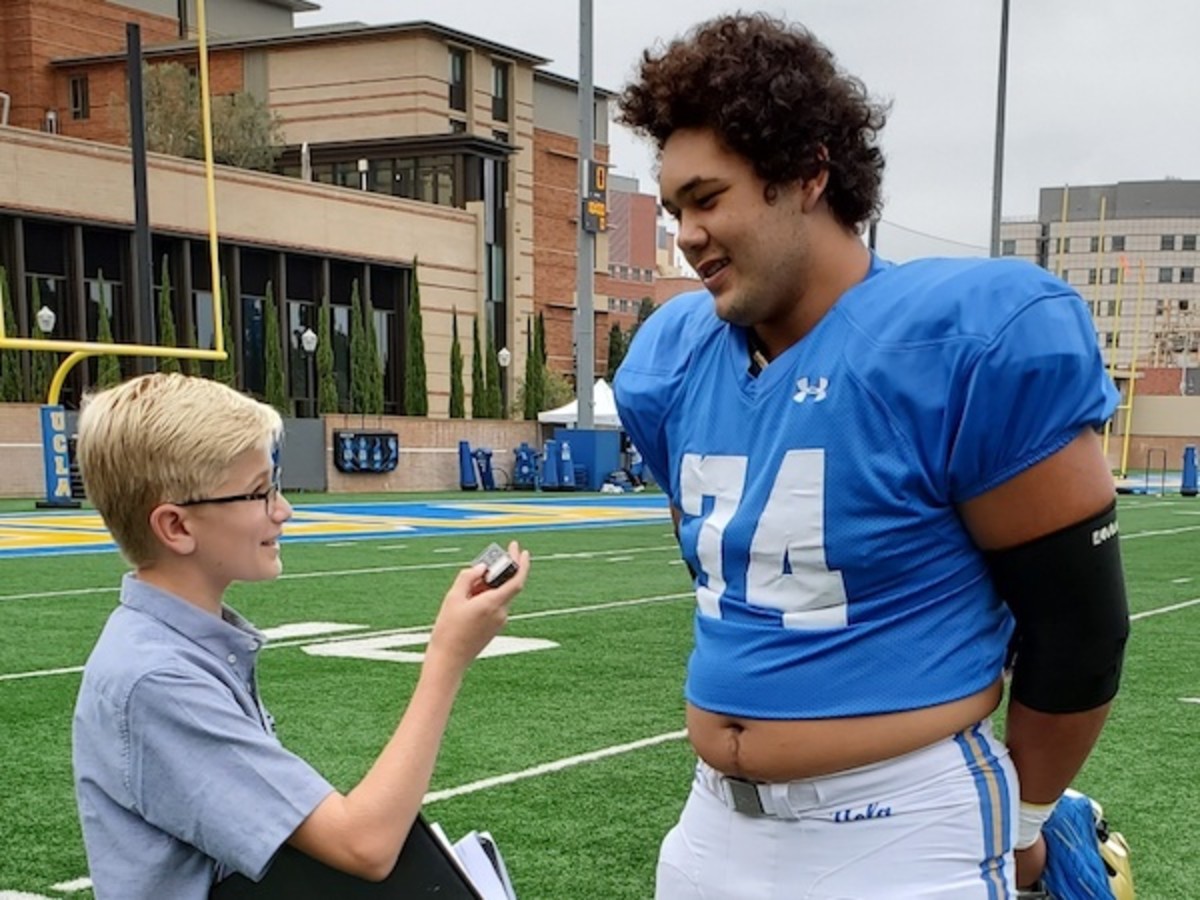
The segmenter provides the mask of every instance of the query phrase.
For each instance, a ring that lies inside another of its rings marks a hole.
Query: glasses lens
[[[272,484],[265,494],[265,507],[268,515],[272,515],[276,507],[278,498],[280,491],[280,486],[277,484]]]

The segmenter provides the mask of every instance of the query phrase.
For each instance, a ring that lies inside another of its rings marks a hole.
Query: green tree
[[[612,382],[625,354],[626,348],[624,335],[618,323],[614,322],[611,327],[608,338],[608,350],[605,380]]]
[[[155,152],[195,159],[203,159],[203,142],[199,82],[182,64],[169,62],[145,66],[144,72],[144,94],[146,141],[148,149]],[[272,170],[283,142],[281,119],[263,102],[244,91],[215,98],[212,105],[213,154],[217,162],[249,169]]]
[[[5,349],[0,352],[0,402],[20,402],[24,395],[24,388],[19,350]],[[16,336],[16,325],[15,316],[8,290],[7,275],[5,268],[0,265],[0,314],[2,314],[5,332],[10,337]]]
[[[535,344],[535,324],[530,316],[526,333],[526,353],[524,373],[524,378],[521,389],[521,396],[524,419],[529,420],[536,420],[539,409],[538,404],[541,382],[541,365],[537,355]]]
[[[450,381],[449,418],[465,419],[465,391],[463,377],[464,362],[458,332],[456,309],[452,309],[452,340],[450,354]]]
[[[357,281],[353,285],[350,307],[351,316],[350,353],[351,380],[350,387],[350,413],[364,414],[367,391],[366,337],[361,308],[357,300]]]
[[[489,324],[487,328],[486,359],[486,384],[485,391],[487,398],[487,418],[504,418],[505,414],[500,379],[500,368],[498,358],[498,351],[495,345],[493,330]]]
[[[58,354],[48,351],[32,351],[32,389],[30,399],[35,402],[46,404],[48,398],[50,385],[58,363]],[[39,279],[33,278],[32,283],[31,301],[33,310],[41,310],[42,304]],[[44,339],[49,336],[34,324],[34,330],[37,336]]]
[[[478,320],[477,316],[472,319],[472,393],[471,398],[472,418],[488,418],[487,406],[488,402],[486,387],[485,374],[482,358],[482,350],[479,337]]]
[[[158,317],[158,344],[163,347],[178,347],[174,316],[171,299],[172,292],[168,262],[168,258],[165,254],[162,259],[161,278],[158,293],[157,311]],[[157,366],[161,372],[179,373],[181,369],[178,358],[173,357],[161,357]]]
[[[236,386],[235,342],[231,316],[227,281],[223,276],[221,282],[219,300],[221,311],[223,344],[227,359],[215,361],[213,369],[213,379],[232,387]]]
[[[405,375],[404,381],[405,395],[404,411],[407,416],[424,416],[428,414],[428,399],[422,315],[420,304],[420,288],[416,259],[414,261],[412,288],[406,332]]]
[[[339,399],[335,372],[334,355],[331,328],[331,308],[328,302],[328,298],[324,298],[319,312],[318,327],[318,342],[316,359],[318,376],[318,409],[321,414],[331,414],[339,412]]]
[[[374,322],[374,310],[369,298],[364,294],[360,295],[357,278],[352,282],[352,304],[361,304],[363,328],[363,401],[362,412],[371,415],[382,415],[384,406],[383,383],[383,374]]]
[[[265,398],[267,403],[286,416],[291,415],[292,411],[286,384],[282,355],[282,348],[279,312],[273,297],[273,284],[268,280],[264,300],[264,355],[266,371]]]
[[[101,271],[98,278],[98,288],[99,298],[97,314],[97,341],[101,343],[113,343],[113,338],[109,305],[109,292]],[[97,388],[104,389],[115,386],[121,381],[120,363],[117,356],[107,354],[99,357],[97,364]]]

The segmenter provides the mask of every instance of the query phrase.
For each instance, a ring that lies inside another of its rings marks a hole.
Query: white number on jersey
[[[781,611],[784,627],[800,629],[844,627],[847,623],[845,586],[841,572],[828,569],[824,538],[825,467],[823,449],[791,450],[785,455],[751,540],[746,582],[746,600],[752,605]],[[727,586],[722,560],[723,537],[743,498],[748,460],[744,457],[684,455],[680,476],[682,512],[689,516],[701,516],[705,497],[713,498],[713,508],[701,523],[695,551],[705,578],[697,590],[697,602],[702,614],[720,618],[719,600]]]

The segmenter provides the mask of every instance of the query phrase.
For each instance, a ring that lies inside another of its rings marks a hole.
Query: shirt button
[[[251,651],[256,651],[259,647],[259,643],[256,639],[248,644],[248,649]]]
[[[237,655],[232,653],[227,656],[227,661],[232,665],[237,663]]]

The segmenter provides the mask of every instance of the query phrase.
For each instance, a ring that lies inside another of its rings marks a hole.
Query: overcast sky
[[[1003,210],[1005,218],[1035,214],[1039,187],[1200,177],[1200,2],[1188,0],[1011,0]],[[872,94],[893,104],[881,142],[886,156],[883,221],[878,234],[879,252],[898,260],[923,255],[987,254],[990,228],[1001,0],[790,0],[740,8],[762,10],[805,24],[833,50],[843,68],[863,79]],[[375,24],[428,20],[551,59],[546,69],[574,78],[578,75],[579,6],[575,0],[466,0],[318,0],[324,9],[295,17],[298,26],[351,21]],[[716,14],[740,7],[718,0],[600,0],[594,3],[594,68],[596,85],[617,90],[631,77],[641,50]],[[638,177],[643,191],[657,193],[651,152],[641,141],[613,127],[610,159],[618,173]]]

